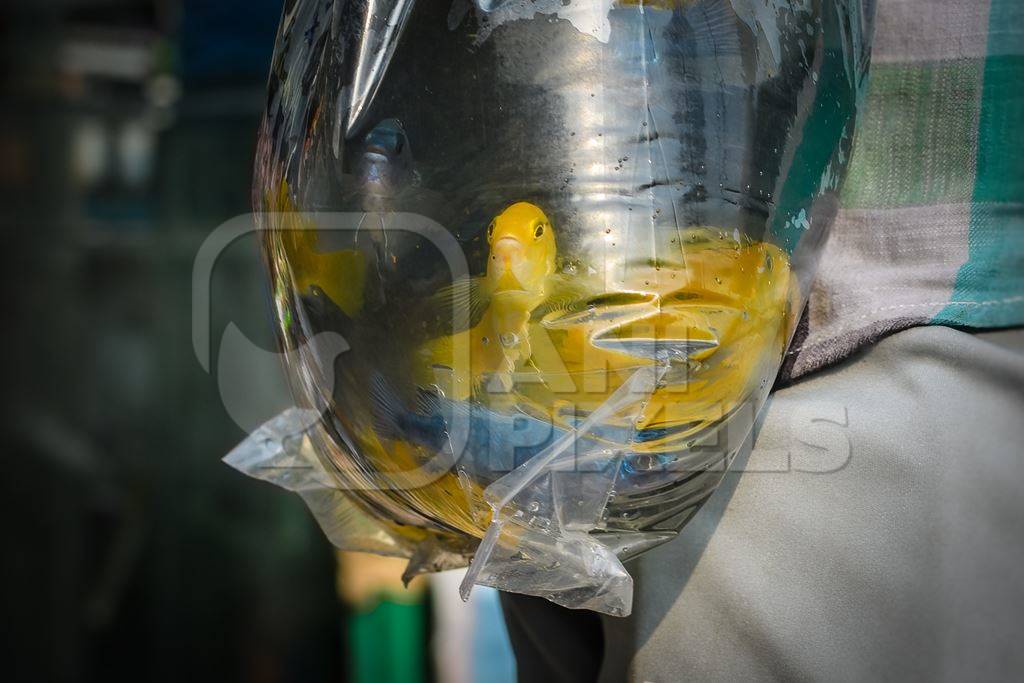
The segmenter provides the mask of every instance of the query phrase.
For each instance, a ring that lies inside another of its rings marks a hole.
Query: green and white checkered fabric
[[[1024,0],[879,0],[869,87],[839,213],[823,255],[805,319],[791,347],[782,375],[783,382],[831,364],[887,333],[912,326],[929,324],[984,328],[1024,325]]]

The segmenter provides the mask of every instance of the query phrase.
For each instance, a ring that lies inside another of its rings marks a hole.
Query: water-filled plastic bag
[[[228,457],[237,467],[300,492],[338,546],[411,557],[409,574],[471,563],[464,589],[478,582],[613,614],[629,613],[632,583],[620,562],[673,537],[715,490],[768,394],[804,304],[848,162],[867,73],[872,2],[852,0],[453,0],[296,0],[287,4],[278,35],[259,145],[254,192],[281,345],[298,408],[269,423]]]

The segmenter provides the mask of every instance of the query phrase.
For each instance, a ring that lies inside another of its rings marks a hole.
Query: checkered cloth
[[[869,87],[838,215],[822,257],[807,310],[788,353],[779,379],[783,383],[832,364],[892,331],[920,325],[947,325],[974,329],[1024,325],[1024,0],[878,0]]]

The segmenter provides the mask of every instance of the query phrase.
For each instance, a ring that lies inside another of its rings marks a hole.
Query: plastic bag
[[[556,0],[352,1],[295,0],[285,8],[275,50],[266,116],[260,134],[254,191],[278,327],[298,408],[269,423],[227,458],[237,468],[301,493],[336,546],[411,557],[407,575],[469,563],[463,594],[478,582],[620,616],[630,612],[632,581],[620,562],[672,538],[716,488],[766,397],[804,304],[821,246],[835,213],[867,71],[872,3],[853,1],[680,0],[673,2]]]

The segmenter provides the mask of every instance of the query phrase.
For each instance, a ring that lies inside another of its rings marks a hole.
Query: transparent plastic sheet
[[[465,566],[467,559],[466,550],[447,551],[424,543],[412,544],[357,506],[339,487],[338,482],[319,460],[308,434],[320,417],[315,411],[292,408],[280,414],[260,427],[226,456],[223,461],[243,474],[272,483],[301,496],[328,539],[339,549],[400,557],[414,558],[412,572],[406,576],[406,581],[424,570],[437,571]]]
[[[621,561],[672,538],[716,488],[764,402],[793,331],[836,207],[867,71],[872,2],[727,0],[522,2],[495,0],[336,2],[295,1],[286,6],[276,46],[254,186],[281,345],[298,407],[269,422],[227,457],[237,469],[301,494],[333,543],[340,547],[410,557],[408,575],[470,563],[462,594],[478,583],[540,596],[566,606],[625,616],[631,609],[632,582]],[[324,333],[345,339],[329,353],[317,341]]]

